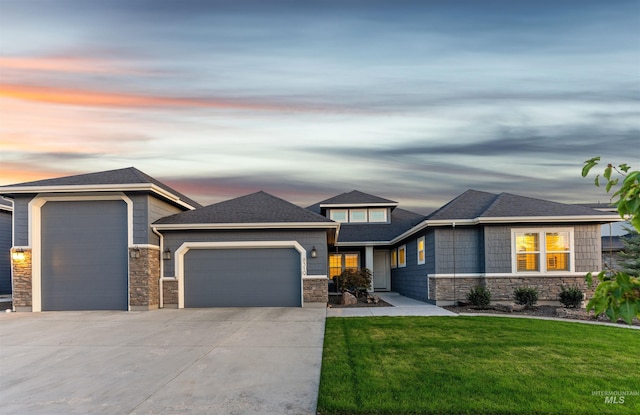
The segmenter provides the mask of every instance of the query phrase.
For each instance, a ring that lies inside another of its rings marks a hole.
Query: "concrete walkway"
[[[0,414],[204,414],[296,415],[315,414],[320,374],[326,311],[322,308],[221,308],[122,312],[100,311],[26,313],[1,313],[0,320]]]
[[[327,317],[360,317],[383,316],[456,316],[457,314],[440,307],[427,303],[406,297],[394,292],[379,292],[374,295],[376,295],[394,307],[365,307],[343,308],[327,308]]]

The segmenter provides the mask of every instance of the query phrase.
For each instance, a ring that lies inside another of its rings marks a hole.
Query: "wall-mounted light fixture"
[[[311,258],[316,258],[317,256],[317,251],[315,247],[316,246],[313,246],[310,252]]]
[[[140,249],[136,246],[134,246],[130,251],[130,257],[135,259],[140,258]]]
[[[12,252],[12,259],[16,261],[21,261],[25,259],[25,254],[23,249],[22,248],[18,248]]]
[[[162,254],[163,260],[170,260],[171,258],[171,252],[168,247],[163,252],[163,256]]]

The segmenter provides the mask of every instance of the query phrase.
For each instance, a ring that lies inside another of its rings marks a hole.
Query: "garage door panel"
[[[194,307],[301,306],[300,254],[292,248],[256,248],[254,249],[193,249],[185,254],[184,263],[185,307]]]
[[[123,201],[68,201],[63,202],[48,202],[41,208],[41,258],[42,310],[126,310],[128,306],[127,207]]]

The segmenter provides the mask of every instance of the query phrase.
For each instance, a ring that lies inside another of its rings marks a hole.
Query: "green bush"
[[[538,289],[531,287],[519,287],[514,290],[514,299],[515,303],[519,305],[523,305],[527,307],[533,307],[537,303],[538,299]]]
[[[485,309],[490,304],[491,300],[491,293],[485,286],[478,285],[470,291],[467,295],[467,301],[473,305],[473,306],[481,309]]]
[[[576,308],[580,307],[584,297],[582,290],[576,286],[569,287],[568,289],[561,285],[561,291],[559,295],[559,300],[565,307],[570,308]]]
[[[335,281],[340,292],[349,292],[357,297],[358,297],[361,292],[366,292],[370,286],[372,281],[372,273],[366,268],[361,269],[346,269],[338,276],[333,279]]]

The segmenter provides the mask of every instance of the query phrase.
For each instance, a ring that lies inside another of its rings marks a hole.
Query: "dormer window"
[[[348,222],[348,210],[346,209],[331,209],[330,212],[330,219],[335,221],[338,222]]]
[[[350,215],[349,220],[351,222],[367,222],[368,220],[367,213],[367,209],[350,209],[349,214]]]
[[[335,208],[328,209],[328,217],[332,220],[342,223],[389,223],[389,208],[370,208],[362,207],[364,208],[357,207],[359,208],[341,208],[333,209]]]

